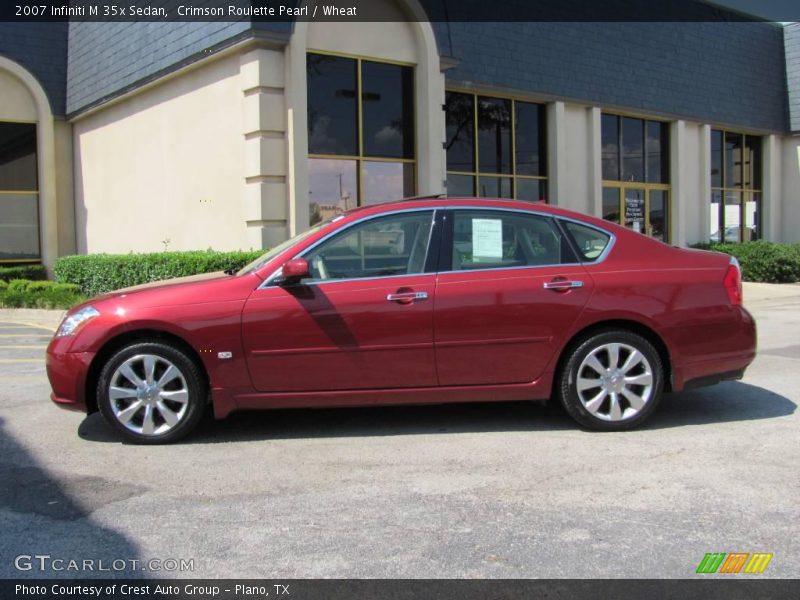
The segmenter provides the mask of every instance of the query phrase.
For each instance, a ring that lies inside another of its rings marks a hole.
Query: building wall
[[[783,225],[782,236],[784,242],[800,242],[800,191],[800,142],[800,136],[791,136],[783,139],[782,146],[782,185],[785,192],[783,196],[781,220]]]
[[[204,249],[210,247],[221,250],[248,248],[243,206],[245,159],[242,94],[239,56],[228,56],[202,65],[74,121],[74,162],[77,248],[80,253],[96,252],[160,251],[164,249],[163,240],[169,240],[168,248],[172,250]]]
[[[37,121],[37,110],[34,98],[29,90],[21,80],[10,72],[0,69],[0,89],[2,93],[0,104],[0,121],[20,121],[33,123]]]
[[[783,33],[780,27],[766,23],[655,23],[449,22],[446,28],[438,27],[441,46],[443,41],[460,64],[446,73],[448,83],[494,87],[552,98],[582,101],[593,104],[753,130],[783,132],[787,131],[787,104]]]
[[[794,132],[800,132],[800,23],[792,23],[784,26],[784,38],[786,69],[790,118],[790,130]]]

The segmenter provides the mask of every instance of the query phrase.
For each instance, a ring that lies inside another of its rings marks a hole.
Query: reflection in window
[[[448,91],[446,95],[446,143],[448,196],[468,196],[472,195],[546,201],[547,191],[546,119],[544,105],[515,100]]]
[[[356,122],[357,118],[357,79],[356,62],[350,59],[314,54],[307,54],[308,111],[309,153],[314,154],[356,155],[358,151]]]
[[[619,139],[619,119],[616,115],[602,114],[601,119],[602,159],[602,178],[605,180],[621,180],[620,173],[619,156],[620,152]]]
[[[603,113],[601,117],[601,132],[603,191],[603,219],[623,224],[636,231],[667,242],[669,237],[669,123]]]
[[[547,184],[546,180],[536,179],[516,178],[516,198],[521,200],[538,201],[547,202]]]
[[[323,280],[391,276],[420,273],[424,272],[426,253],[432,222],[432,211],[424,211],[373,219],[363,224],[355,225],[314,249],[305,257],[308,261],[312,280]]]
[[[0,123],[0,261],[30,260],[39,258],[39,229],[36,126],[32,124],[14,123]]]
[[[478,141],[480,173],[511,173],[511,100],[478,97],[478,126],[479,132]]]
[[[511,177],[487,177],[481,176],[479,179],[479,189],[478,196],[482,197],[507,198],[511,198]]]
[[[400,198],[413,196],[414,190],[414,165],[409,163],[374,161],[363,161],[363,180],[365,204],[372,204],[390,201]]]
[[[652,190],[650,193],[649,212],[648,214],[649,228],[648,234],[653,237],[663,242],[667,242],[668,224],[668,211],[667,192],[663,190]]]
[[[362,61],[362,87],[364,156],[400,158],[414,158],[413,69],[409,67]]]
[[[762,148],[760,137],[728,131],[711,130],[711,178],[712,190],[710,204],[709,237],[711,241],[734,243],[759,239],[761,223]]]
[[[608,187],[603,188],[602,197],[602,201],[603,219],[618,223],[620,222],[620,189],[615,187]]]
[[[309,152],[309,212],[312,225],[328,216],[356,206],[403,198],[415,194],[415,141],[413,67],[308,52],[307,57]],[[387,162],[375,159],[393,159]]]
[[[629,181],[641,182],[645,180],[644,164],[643,120],[626,117],[622,119],[622,180]]]
[[[452,92],[447,92],[446,97],[446,141],[445,145],[448,171],[475,172],[474,151],[474,97],[470,95]],[[450,195],[456,195],[452,191],[448,188]]]
[[[448,195],[453,197],[466,196],[476,196],[474,188],[474,177],[467,175],[447,174],[447,187]]]
[[[312,226],[324,220],[337,215],[351,208],[358,206],[357,161],[353,160],[333,159],[309,159],[309,197],[310,225]]]
[[[723,144],[722,140],[723,136],[723,132],[715,130],[711,132],[711,186],[715,188],[719,188],[723,187],[722,182],[722,170]]]
[[[545,177],[547,173],[546,158],[546,139],[542,132],[546,122],[545,109],[543,105],[518,101],[514,103],[515,109],[516,136],[515,145],[516,175],[540,176]],[[518,183],[532,181],[519,179]]]

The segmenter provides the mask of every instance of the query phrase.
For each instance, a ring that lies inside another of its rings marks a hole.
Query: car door
[[[311,277],[295,285],[268,284],[255,291],[245,305],[242,321],[243,344],[253,385],[261,392],[289,392],[420,387],[437,385],[432,332],[435,285],[435,273],[425,271],[434,215],[433,210],[416,210],[375,217],[350,225],[306,251],[303,256],[308,261]]]
[[[520,211],[465,209],[448,212],[437,283],[434,325],[438,379],[441,386],[528,383],[539,377],[561,343],[565,334],[577,319],[592,293],[592,280],[577,258],[564,234],[552,218],[545,215]]]

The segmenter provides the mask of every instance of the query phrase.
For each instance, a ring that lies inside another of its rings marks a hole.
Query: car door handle
[[[399,292],[395,293],[391,293],[387,295],[386,300],[392,302],[404,303],[405,304],[413,302],[417,300],[426,300],[428,296],[427,292]]]
[[[583,287],[584,282],[579,280],[554,280],[543,283],[543,287],[546,289],[558,291],[563,291],[575,288]]]

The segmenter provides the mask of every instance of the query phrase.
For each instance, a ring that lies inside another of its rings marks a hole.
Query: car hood
[[[89,304],[109,303],[135,308],[233,301],[245,299],[261,281],[256,275],[248,274],[239,276],[226,274],[222,272],[215,272],[157,281],[121,289],[92,299]]]

